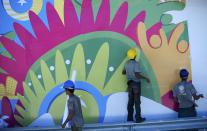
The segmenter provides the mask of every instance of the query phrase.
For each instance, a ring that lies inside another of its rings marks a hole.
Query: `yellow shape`
[[[17,85],[17,81],[13,78],[8,76],[6,80],[6,91],[7,95],[12,96],[16,95],[15,94],[16,87]]]
[[[6,92],[5,86],[2,84],[0,84],[0,96],[5,96]]]
[[[183,53],[187,51],[188,47],[188,45],[186,41],[185,40],[181,40],[178,45],[178,50]]]
[[[161,96],[165,94],[167,92],[173,87],[175,83],[179,81],[179,72],[180,68],[186,68],[189,72],[191,72],[190,64],[189,47],[188,43],[184,40],[183,40],[178,43],[178,41],[180,37],[184,31],[184,27],[185,27],[183,23],[177,25],[173,31],[172,30],[171,36],[168,44],[168,40],[166,34],[163,29],[160,29],[159,33],[160,37],[152,38],[150,38],[152,43],[149,43],[147,39],[146,32],[146,27],[144,23],[140,22],[138,25],[137,29],[137,33],[139,40],[140,45],[145,55],[149,61],[156,75],[157,80],[160,88],[160,92]],[[150,48],[153,47],[149,45],[155,43],[155,41],[159,42],[160,41],[162,42],[160,47],[155,49],[156,48]],[[189,78],[190,80],[191,78],[191,73],[190,73]],[[156,36],[151,36],[154,37]]]
[[[58,13],[63,23],[64,23],[64,0],[54,0],[54,6]]]
[[[150,39],[150,43],[153,48],[159,48],[161,45],[161,40],[159,36],[157,35],[152,35]]]
[[[136,54],[136,49],[132,48],[133,49],[129,49],[127,53],[128,60],[129,59],[134,59],[137,53]]]

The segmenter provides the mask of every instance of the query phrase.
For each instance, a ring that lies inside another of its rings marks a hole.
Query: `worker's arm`
[[[74,104],[72,99],[69,99],[68,104],[68,109],[69,113],[65,121],[62,126],[62,128],[65,128],[66,124],[71,120],[72,120],[72,119],[74,115],[74,110],[75,112],[74,108]]]
[[[201,94],[197,95],[197,92],[193,84],[191,84],[191,86],[189,88],[194,99],[195,100],[197,100],[204,97],[203,94]]]
[[[193,94],[193,98],[196,100],[197,100],[204,97],[203,94],[198,94],[200,95]]]
[[[65,121],[62,126],[62,128],[65,128],[66,124],[71,120],[74,114],[74,111],[70,110],[72,111],[69,111],[69,113]]]
[[[135,71],[135,75],[137,79],[144,79],[149,83],[150,83],[150,79],[149,79],[146,77],[142,75],[140,74],[142,73],[136,72]]]
[[[124,69],[123,68],[122,74],[125,75],[126,74],[126,70]]]

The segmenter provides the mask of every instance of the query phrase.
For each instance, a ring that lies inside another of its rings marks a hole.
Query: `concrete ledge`
[[[83,130],[86,131],[129,131],[134,131],[138,130],[141,131],[164,130],[173,130],[192,129],[207,129],[207,118],[186,118],[182,119],[171,120],[159,121],[148,121],[141,123],[134,123],[130,122],[122,123],[112,123],[94,124],[85,124]],[[62,129],[59,125],[59,127],[24,127],[12,128],[8,128],[0,129],[2,131],[47,131],[65,131],[71,129],[69,128]]]

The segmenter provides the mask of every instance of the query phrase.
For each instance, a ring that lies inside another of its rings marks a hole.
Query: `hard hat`
[[[188,77],[189,71],[188,73],[187,69],[181,69],[180,72],[180,76],[181,78],[185,78]]]
[[[136,53],[137,53],[135,48],[132,48],[128,50],[127,55],[128,59],[134,59],[136,55]]]
[[[73,82],[74,81],[68,80],[65,82],[64,83],[63,88],[66,89],[74,89],[75,86]]]

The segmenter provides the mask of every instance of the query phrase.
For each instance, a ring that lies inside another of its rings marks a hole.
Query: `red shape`
[[[172,91],[168,91],[166,94],[161,97],[162,103],[162,104],[171,109],[172,109],[177,112],[178,110],[178,103],[174,103],[173,98],[173,92]]]
[[[16,124],[17,123],[14,117],[14,116],[12,108],[10,101],[7,96],[4,96],[2,99],[2,115],[5,115],[9,117],[9,118],[5,120],[8,124],[8,127],[14,127]]]

